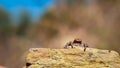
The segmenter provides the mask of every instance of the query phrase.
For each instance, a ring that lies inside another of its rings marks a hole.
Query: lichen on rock
[[[62,49],[58,49],[42,48],[32,48],[30,49],[28,54],[26,58],[26,66],[23,68],[120,68],[120,58],[119,54],[115,51],[104,50],[92,48],[87,48],[85,52],[83,47],[78,47],[76,48]]]

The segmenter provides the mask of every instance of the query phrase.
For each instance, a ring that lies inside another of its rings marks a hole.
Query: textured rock
[[[85,52],[83,47],[76,47],[78,48],[61,49],[57,49],[41,48],[32,48],[30,49],[28,54],[26,58],[26,66],[23,68],[120,68],[120,57],[118,53],[114,51],[104,50],[97,49],[93,48],[87,48]]]

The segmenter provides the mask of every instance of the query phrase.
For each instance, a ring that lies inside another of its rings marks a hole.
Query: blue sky
[[[54,5],[54,0],[0,0],[0,7],[1,7],[8,11],[13,17],[13,18],[17,18],[19,16],[22,9],[26,9],[26,10],[30,12],[28,13],[30,13],[33,20],[36,20],[40,17],[38,16],[42,16],[51,6],[52,8],[53,3]]]

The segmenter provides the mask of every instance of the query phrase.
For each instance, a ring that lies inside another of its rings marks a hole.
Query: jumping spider
[[[82,40],[80,39],[74,39],[73,44],[82,44]]]
[[[75,40],[71,41],[70,42],[66,44],[64,48],[68,48],[70,45],[72,49],[74,46],[80,45],[78,46],[82,45],[82,40],[80,39],[73,39]]]
[[[74,40],[67,43],[64,48],[66,49],[70,46],[72,48],[74,48],[74,46],[79,46],[84,47],[84,52],[87,50],[85,49],[89,46],[85,43],[82,43],[82,40],[80,39],[74,39]]]

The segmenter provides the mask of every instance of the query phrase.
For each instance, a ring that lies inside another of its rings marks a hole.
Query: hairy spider
[[[74,39],[74,40],[67,43],[64,48],[67,49],[69,45],[70,46],[72,47],[70,48],[74,48],[74,46],[78,46],[76,45],[82,46],[83,44],[84,50],[85,53],[86,49],[88,46],[86,43],[82,43],[82,40],[80,39]]]
[[[74,39],[73,43],[76,44],[82,44],[82,40],[80,39]]]

